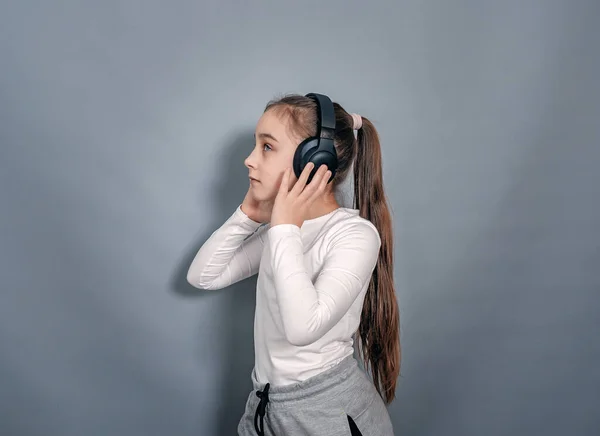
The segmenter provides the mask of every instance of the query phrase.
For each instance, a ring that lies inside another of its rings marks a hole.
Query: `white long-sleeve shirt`
[[[378,231],[370,221],[360,217],[357,209],[339,208],[325,215],[305,221],[301,227],[292,224],[262,225],[250,219],[239,206],[228,220],[210,236],[197,253],[189,269],[187,279],[194,286],[201,289],[214,290],[223,288],[258,273],[254,327],[255,361],[254,371],[258,382],[285,385],[302,381],[331,367],[353,352],[353,335],[359,326],[363,303],[370,279],[376,264],[381,243]]]

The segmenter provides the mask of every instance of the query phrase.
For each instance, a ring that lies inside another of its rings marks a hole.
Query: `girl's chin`
[[[256,184],[251,184],[250,188],[251,188],[255,198],[260,201],[265,201],[270,200],[274,198],[274,196],[269,195],[269,193],[264,190],[260,185]]]

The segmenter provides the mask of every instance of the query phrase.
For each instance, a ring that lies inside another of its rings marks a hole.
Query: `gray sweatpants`
[[[253,389],[248,398],[244,413],[238,425],[238,436],[349,436],[353,435],[372,436],[394,436],[393,427],[385,404],[366,373],[360,368],[354,356],[350,355],[335,366],[299,383],[283,386],[266,386],[258,383],[252,370]],[[265,413],[261,423],[260,411],[261,407]],[[256,394],[260,391],[260,397]]]

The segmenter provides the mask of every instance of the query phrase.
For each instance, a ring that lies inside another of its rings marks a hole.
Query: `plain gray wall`
[[[251,389],[255,277],[220,292],[201,292],[186,284],[185,273],[195,251],[243,199],[248,184],[243,159],[251,151],[254,126],[268,100],[284,92],[322,92],[375,122],[382,137],[385,182],[395,221],[395,274],[400,305],[404,359],[395,402],[388,406],[398,435],[600,435],[600,304],[600,96],[599,1],[585,1],[307,1],[297,2],[151,1],[57,2],[4,0],[0,9],[0,355],[0,434],[82,436],[233,435]]]

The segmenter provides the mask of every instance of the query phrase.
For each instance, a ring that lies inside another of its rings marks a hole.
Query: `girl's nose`
[[[247,168],[251,168],[255,169],[256,168],[254,156],[254,151],[245,159],[244,163]]]

